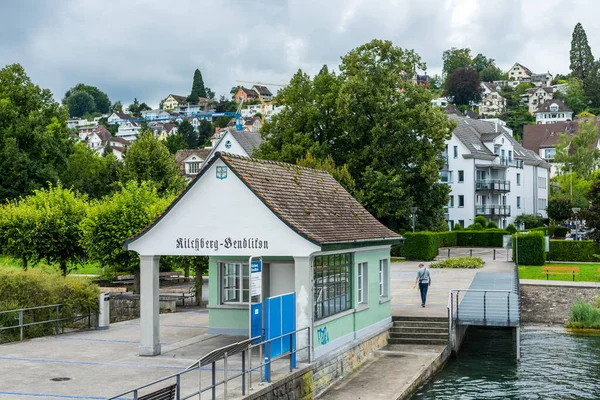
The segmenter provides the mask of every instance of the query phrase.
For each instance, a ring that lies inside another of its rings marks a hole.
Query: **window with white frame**
[[[547,199],[543,198],[538,198],[538,209],[541,210],[545,210],[547,207]]]
[[[221,284],[222,303],[247,303],[249,299],[249,271],[248,264],[230,263],[221,263],[221,276],[222,286]]]
[[[546,189],[546,178],[544,177],[538,177],[538,188]]]
[[[389,277],[389,259],[381,259],[379,262],[379,297],[389,297],[389,289],[388,285]]]
[[[358,264],[357,273],[357,304],[363,304],[368,302],[368,262],[363,262]]]
[[[191,174],[198,174],[202,163],[200,162],[189,162],[188,165],[188,173]]]
[[[516,175],[516,182],[519,187],[521,184],[521,175],[522,174],[518,173]]]

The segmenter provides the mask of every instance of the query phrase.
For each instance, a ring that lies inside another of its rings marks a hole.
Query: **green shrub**
[[[508,234],[507,231],[499,229],[489,229],[491,230],[477,231],[464,231],[456,232],[457,238],[457,246],[474,247],[502,247],[503,241],[503,236]]]
[[[513,234],[517,232],[517,231],[516,227],[512,224],[510,224],[506,227],[506,231],[510,234]]]
[[[596,262],[599,260],[593,256],[595,254],[600,254],[600,246],[593,241],[582,240],[582,241],[550,240],[550,247],[549,258],[553,261],[566,261],[589,262]]]
[[[471,269],[482,268],[484,265],[484,261],[478,257],[473,257],[466,256],[462,257],[451,258],[431,263],[429,268],[467,268]]]
[[[580,300],[574,303],[571,308],[569,318],[567,325],[568,328],[585,329],[600,329],[600,309],[585,301]]]
[[[473,224],[472,224],[467,227],[467,230],[471,230],[478,231],[483,230],[483,225],[478,222]]]
[[[491,221],[486,225],[485,229],[498,229],[498,227],[496,223],[492,221]]]
[[[10,310],[56,304],[62,304],[60,311],[60,318],[70,318],[77,315],[82,315],[98,311],[98,304],[99,288],[85,279],[73,277],[64,278],[56,274],[47,274],[37,270],[24,271],[15,269],[0,269],[0,311],[6,311]],[[24,323],[29,323],[55,317],[55,308],[23,312]],[[24,333],[27,338],[43,336],[54,333],[55,324],[41,324],[24,328]],[[0,331],[0,342],[4,342],[18,339],[19,335],[18,329]],[[4,314],[3,320],[8,317],[9,321],[0,320],[0,326],[12,326],[17,322],[13,319],[17,314]],[[73,327],[73,320],[65,320],[60,323],[61,327]]]
[[[482,216],[476,216],[474,220],[474,224],[480,223],[479,224],[482,226],[486,226],[488,222],[486,218]]]
[[[462,230],[462,226],[460,224],[456,223],[456,225],[455,223],[453,229],[454,231],[458,230]]]
[[[523,222],[525,229],[531,229],[537,227],[543,226],[544,222],[544,218],[542,218],[534,214],[522,214],[515,218],[515,223],[519,225]]]
[[[404,235],[405,241],[400,251],[400,255],[405,257],[410,260],[422,260],[426,261],[433,260],[438,254],[438,247],[449,247],[456,246],[456,232],[416,232],[414,233],[407,233]]]
[[[519,265],[536,265],[540,266],[544,265],[546,259],[545,248],[545,240],[542,232],[531,232],[527,234],[519,234],[513,235],[513,261],[517,261]],[[516,243],[519,245],[517,250]],[[515,258],[518,254],[518,260]]]
[[[554,233],[553,237],[560,238],[565,238],[567,233],[569,232],[569,229],[567,227],[559,226],[555,226],[554,229]]]

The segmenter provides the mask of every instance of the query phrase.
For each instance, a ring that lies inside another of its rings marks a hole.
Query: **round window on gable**
[[[225,147],[228,149],[230,149],[232,146],[231,142],[228,140],[227,142],[226,140]]]

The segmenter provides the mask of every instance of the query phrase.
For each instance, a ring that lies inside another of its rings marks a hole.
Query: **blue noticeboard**
[[[295,303],[296,305],[295,292],[265,299],[265,340],[275,339],[270,342],[270,352],[268,345],[265,343],[265,355],[269,359],[296,349],[296,333],[279,339],[278,337],[294,332],[296,329],[296,322]],[[296,363],[296,356],[292,353],[292,364],[295,369]],[[268,381],[268,369],[265,365],[265,377]]]
[[[262,303],[251,304],[251,337],[262,337]],[[253,342],[253,344],[260,343],[261,339],[260,338]]]

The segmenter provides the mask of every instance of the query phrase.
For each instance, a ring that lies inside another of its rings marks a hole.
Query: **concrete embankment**
[[[568,320],[571,307],[574,302],[578,300],[584,300],[592,302],[595,298],[600,297],[600,284],[595,282],[573,282],[563,281],[521,280],[521,321],[524,323],[535,323],[564,324]]]

